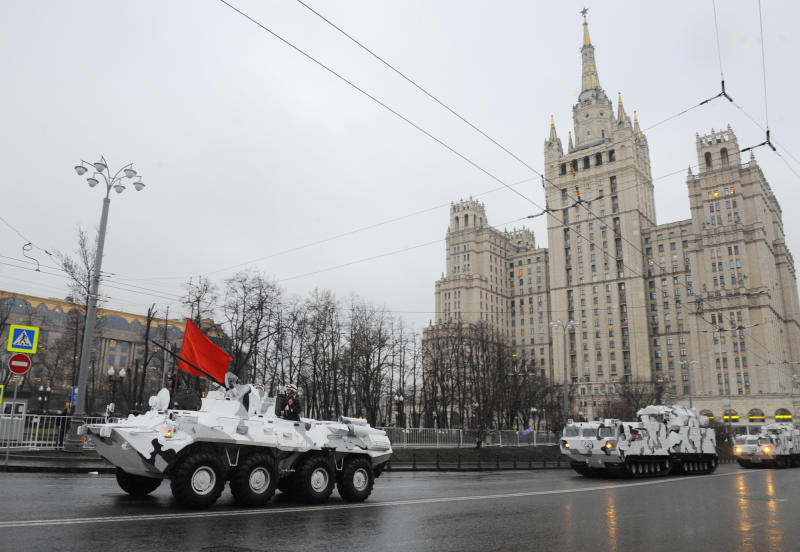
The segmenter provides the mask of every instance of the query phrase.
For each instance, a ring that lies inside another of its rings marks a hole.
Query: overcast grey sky
[[[0,148],[3,170],[0,216],[40,248],[72,252],[78,224],[95,234],[103,197],[71,169],[81,159],[93,161],[103,154],[115,169],[132,160],[148,187],[113,195],[103,269],[115,275],[106,282],[117,287],[141,286],[134,291],[103,287],[107,307],[142,313],[150,303],[178,302],[182,282],[201,273],[218,282],[247,266],[257,267],[291,293],[304,296],[315,288],[329,288],[342,299],[352,291],[399,314],[420,328],[433,318],[435,281],[444,269],[449,202],[473,195],[485,203],[490,224],[501,226],[538,210],[515,195],[493,180],[218,1],[76,1],[5,2],[0,26]],[[455,1],[354,2],[308,0],[310,4],[540,171],[551,113],[564,144],[580,84],[581,17],[578,12],[586,4],[601,84],[612,99],[621,90],[627,113],[637,110],[644,129],[719,92],[720,70],[711,0],[660,2],[493,2]],[[450,115],[295,1],[229,1],[508,183],[534,179],[516,188],[541,205],[545,201],[537,176]],[[695,134],[732,125],[742,147],[762,142],[765,134],[731,103],[719,99],[646,132],[649,140],[659,223],[689,218],[685,168],[696,163]],[[793,1],[763,1],[769,126],[784,158],[800,174],[800,118],[797,107],[800,4]],[[762,126],[766,126],[758,2],[717,0],[722,65],[729,94]],[[38,273],[21,261],[24,240],[0,221],[0,289],[51,297],[65,296],[65,279],[49,267]],[[800,201],[800,180],[775,153],[760,147],[755,154],[782,207],[789,250],[800,255],[800,219],[792,210]],[[531,226],[541,246],[547,243],[544,217]],[[307,247],[303,246],[396,218],[400,220]],[[56,266],[41,250],[32,251],[43,266]]]

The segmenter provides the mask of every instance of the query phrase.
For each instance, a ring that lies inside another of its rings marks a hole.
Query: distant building
[[[72,386],[76,385],[82,336],[81,330],[84,316],[83,306],[67,300],[37,297],[0,290],[0,339],[5,344],[8,338],[8,325],[17,324],[40,327],[38,352],[32,357],[32,366],[22,391],[29,394],[29,411],[34,410],[39,386],[52,388],[46,409],[59,412],[70,399]],[[126,370],[126,379],[120,383],[119,397],[130,395],[124,389],[132,390],[135,386],[132,380],[135,374],[141,378],[144,367],[144,340],[147,317],[143,315],[100,308],[98,312],[98,324],[89,383],[89,396],[95,398],[93,409],[98,410],[101,403],[108,401],[107,371],[112,366],[118,374],[121,368]],[[150,357],[145,379],[151,393],[160,386],[163,354],[153,354],[157,348],[152,342],[149,346]],[[183,320],[169,320],[167,336],[169,341],[180,346],[185,325]],[[154,318],[151,324],[151,338],[163,342],[165,319]],[[166,365],[171,368],[173,361],[169,358]],[[4,369],[5,379],[10,376]]]
[[[490,226],[484,205],[471,199],[452,204],[447,235],[446,273],[436,283],[436,322],[424,331],[428,338],[452,322],[486,322],[504,333],[525,371],[535,370],[548,376],[555,385],[563,382],[562,330],[550,328],[551,321],[574,321],[577,327],[567,334],[567,377],[572,384],[574,414],[598,415],[617,398],[622,382],[644,382],[661,387],[666,400],[692,404],[718,420],[749,421],[790,420],[800,413],[800,307],[794,263],[784,238],[781,209],[753,155],[743,164],[737,139],[731,128],[696,136],[699,169],[687,175],[691,218],[658,225],[648,143],[635,113],[631,121],[619,96],[616,110],[600,85],[594,52],[584,17],[582,49],[582,89],[573,110],[573,128],[565,151],[552,120],[544,151],[549,248],[537,248],[530,230],[500,231]]]

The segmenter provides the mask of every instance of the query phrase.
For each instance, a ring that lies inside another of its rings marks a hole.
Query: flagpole
[[[192,368],[205,375],[210,379],[222,385],[226,390],[230,388],[223,382],[219,382],[212,376],[209,373],[190,362],[183,358],[166,347],[166,345],[158,342],[153,339],[150,339],[151,342],[158,346],[162,347],[163,350],[177,359],[182,362],[188,365]]]

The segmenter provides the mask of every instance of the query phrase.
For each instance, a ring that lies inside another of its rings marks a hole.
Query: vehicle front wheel
[[[174,498],[181,504],[190,508],[201,509],[210,507],[220,496],[225,484],[224,471],[215,455],[207,451],[198,451],[189,454],[177,465],[171,476],[171,488]]]
[[[116,469],[116,480],[121,489],[132,496],[146,496],[152,492],[160,486],[162,479],[142,476],[129,473],[118,467]]]
[[[293,490],[297,497],[304,502],[311,504],[321,503],[328,499],[334,487],[334,480],[332,464],[328,458],[318,455],[314,455],[301,460],[300,464],[293,476],[294,482]]]
[[[267,503],[274,494],[276,486],[276,479],[273,458],[266,454],[258,453],[245,458],[233,474],[230,481],[230,487],[236,503],[245,506],[261,506]]]
[[[337,485],[338,491],[344,500],[350,502],[362,502],[368,498],[373,488],[375,478],[371,463],[367,458],[359,457],[355,457],[346,462],[340,475]]]

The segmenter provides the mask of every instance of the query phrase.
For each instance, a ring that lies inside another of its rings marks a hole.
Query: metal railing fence
[[[31,414],[19,415],[0,415],[0,449],[26,449],[57,450],[63,448],[63,444],[70,422],[71,416]],[[84,423],[101,423],[107,420],[102,417],[84,417]],[[84,448],[89,449],[94,448],[89,440],[84,440]]]
[[[454,429],[412,428],[385,427],[378,427],[386,432],[394,448],[475,448],[480,442],[480,446],[517,446],[554,445],[558,443],[558,438],[554,433],[542,430],[529,432],[509,430],[492,430],[486,431]]]
[[[378,427],[386,432],[394,448],[475,448],[480,440],[480,446],[524,447],[538,445],[553,445],[558,443],[558,437],[550,431],[533,431],[495,430],[480,431],[475,430],[420,428]],[[63,443],[70,421],[70,416],[30,414],[23,415],[0,415],[0,449],[27,449],[58,450],[63,448]],[[102,417],[85,417],[85,423],[101,423],[107,420]],[[84,448],[94,448],[90,440],[85,440]],[[116,421],[110,417],[108,421]]]

